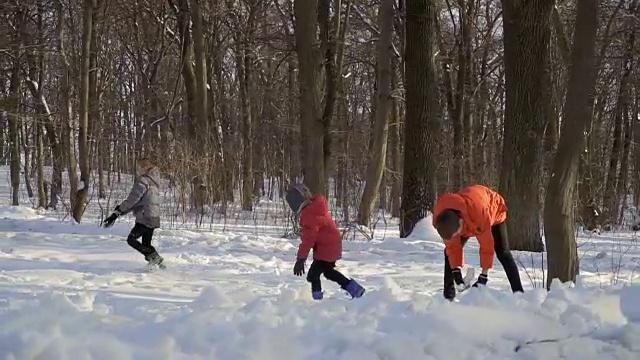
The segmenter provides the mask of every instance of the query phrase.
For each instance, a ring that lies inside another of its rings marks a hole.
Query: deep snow
[[[247,235],[244,231],[204,232],[181,230],[158,230],[155,241],[170,270],[148,272],[141,257],[125,244],[129,223],[120,223],[110,229],[102,229],[93,224],[72,224],[25,207],[0,207],[0,359],[58,360],[113,359],[301,360],[512,359],[640,359],[640,289],[629,286],[640,257],[633,234],[627,233],[580,238],[583,274],[576,288],[558,284],[549,292],[531,287],[542,280],[522,272],[526,293],[512,296],[498,261],[487,289],[472,289],[453,304],[440,298],[444,248],[425,218],[412,238],[400,240],[392,227],[371,241],[346,241],[344,257],[338,268],[359,280],[368,290],[363,298],[351,301],[334,284],[324,281],[325,301],[311,301],[309,285],[291,271],[298,241],[266,236]],[[472,239],[466,252],[468,263],[477,265],[477,246]],[[526,270],[531,274],[538,259]]]

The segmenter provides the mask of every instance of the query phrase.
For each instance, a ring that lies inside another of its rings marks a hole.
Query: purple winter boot
[[[350,279],[350,281],[345,288],[345,289],[349,294],[352,298],[358,298],[362,296],[364,294],[365,290],[362,286],[353,279]]]
[[[323,292],[321,291],[312,291],[312,298],[315,300],[319,300],[323,299]]]

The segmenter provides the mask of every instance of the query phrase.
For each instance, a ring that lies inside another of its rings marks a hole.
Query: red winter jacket
[[[310,203],[304,207],[300,213],[301,237],[302,242],[299,247],[297,255],[297,259],[307,258],[311,249],[313,249],[313,259],[331,262],[334,262],[340,259],[342,255],[342,236],[335,222],[332,218],[329,212],[327,199],[322,195],[318,195],[311,199]]]

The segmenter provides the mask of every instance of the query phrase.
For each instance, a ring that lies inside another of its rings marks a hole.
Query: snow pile
[[[449,303],[414,294],[403,300],[393,298],[394,289],[374,290],[358,301],[349,301],[335,297],[319,302],[296,296],[290,288],[281,290],[279,294],[252,298],[239,294],[228,294],[222,287],[208,286],[192,302],[169,314],[156,315],[125,308],[118,309],[96,296],[88,295],[74,301],[67,295],[57,292],[42,294],[30,299],[9,298],[0,313],[0,354],[6,359],[218,359],[307,359],[311,360],[374,359],[507,359],[514,358],[539,359],[638,359],[640,349],[633,349],[640,341],[638,328],[620,330],[620,341],[597,335],[624,325],[619,308],[612,308],[606,313],[592,309],[591,304],[616,297],[599,290],[571,289],[558,285],[547,295],[543,289],[513,296],[489,289],[473,289],[458,303]],[[88,308],[84,302],[93,301]]]
[[[27,220],[40,219],[44,217],[35,210],[27,207],[21,206],[0,206],[0,219],[5,220]]]
[[[640,286],[626,286],[622,291],[620,297],[620,308],[622,312],[629,322],[634,323],[640,324]]]
[[[620,341],[623,345],[636,352],[640,352],[640,286],[627,286],[622,291],[620,295],[620,307],[622,312],[627,319],[629,323],[621,330]]]
[[[437,231],[432,224],[432,216],[430,213],[428,216],[420,220],[414,227],[411,233],[408,237],[408,239],[421,240],[442,241]]]

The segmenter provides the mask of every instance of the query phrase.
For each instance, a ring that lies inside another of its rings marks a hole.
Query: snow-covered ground
[[[398,239],[395,223],[385,231],[378,230],[373,241],[346,241],[344,256],[338,267],[368,289],[361,299],[350,300],[334,284],[324,280],[325,300],[312,301],[308,283],[291,272],[298,240],[249,234],[242,228],[208,232],[181,230],[158,230],[155,243],[170,267],[165,271],[148,271],[141,256],[134,252],[124,241],[131,224],[120,222],[110,229],[101,229],[93,222],[74,224],[26,207],[0,207],[0,359],[15,360],[102,359],[106,360],[183,359],[232,360],[308,360],[537,359],[573,359],[577,360],[640,359],[640,287],[626,285],[638,280],[635,274],[640,258],[634,234],[626,233],[581,238],[582,277],[576,288],[558,284],[549,293],[539,288],[542,278],[539,256],[519,254],[526,293],[513,296],[498,261],[486,289],[471,289],[454,304],[442,300],[443,246],[426,220],[411,239]],[[478,265],[477,246],[472,239],[466,251],[468,264]],[[635,316],[636,323],[629,322],[626,316]]]

